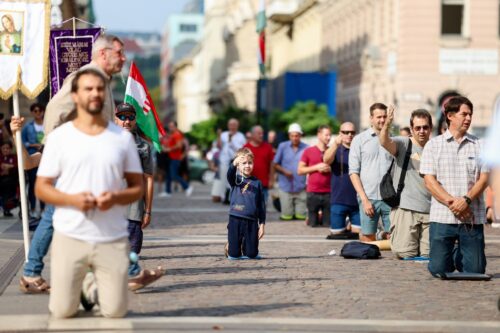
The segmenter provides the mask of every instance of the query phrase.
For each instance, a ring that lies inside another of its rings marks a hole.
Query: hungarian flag
[[[265,0],[260,0],[260,4],[256,19],[256,30],[259,36],[259,42],[258,59],[259,69],[262,76],[266,75],[265,74],[265,33],[266,23],[265,4]]]
[[[137,124],[141,130],[147,137],[151,139],[155,148],[159,152],[161,152],[160,137],[166,134],[160,121],[154,105],[144,80],[136,65],[132,62],[127,82],[124,101],[134,106],[136,113]]]

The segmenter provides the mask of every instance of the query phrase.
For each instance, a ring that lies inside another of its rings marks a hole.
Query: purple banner
[[[87,29],[65,30],[52,30],[50,34],[50,56],[51,96],[55,95],[62,85],[65,78],[71,73],[91,61],[91,53],[94,40],[98,37],[101,32],[101,28],[91,28]]]

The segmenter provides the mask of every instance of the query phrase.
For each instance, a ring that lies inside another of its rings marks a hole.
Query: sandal
[[[165,272],[160,265],[156,269],[152,270],[148,270],[146,269],[142,270],[138,276],[134,278],[128,280],[128,290],[135,291],[141,289],[159,279]]]
[[[29,281],[23,276],[20,280],[20,286],[19,284],[20,289],[23,293],[30,294],[46,294],[50,293],[50,285],[41,277],[33,281]]]

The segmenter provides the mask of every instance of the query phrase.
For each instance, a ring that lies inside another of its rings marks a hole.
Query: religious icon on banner
[[[22,34],[24,29],[24,11],[14,11],[2,10],[0,13],[1,26],[0,29],[0,52],[3,54],[22,55],[23,49],[24,49],[22,44],[23,42]]]
[[[7,99],[18,90],[27,97],[32,99],[39,95],[47,85],[48,77],[50,21],[50,0],[0,0],[0,99]]]

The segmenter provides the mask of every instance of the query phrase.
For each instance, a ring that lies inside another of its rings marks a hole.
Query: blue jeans
[[[143,232],[141,226],[141,222],[137,221],[129,220],[128,225],[129,239],[130,247],[130,251],[138,254],[141,252],[143,240]],[[128,274],[129,277],[133,277],[137,276],[140,272],[141,268],[138,262],[133,262],[131,261],[129,265]]]
[[[432,222],[430,224],[430,261],[428,265],[428,269],[433,276],[440,277],[445,273],[457,270],[461,272],[478,273],[484,273],[486,266],[484,232],[483,225],[448,224]]]
[[[343,232],[346,228],[346,219],[348,215],[350,220],[352,228],[359,230],[361,228],[360,223],[360,219],[359,206],[346,205],[342,204],[332,204],[330,208],[330,232]]]
[[[47,254],[51,243],[54,230],[52,224],[53,220],[53,216],[55,209],[53,205],[46,205],[40,221],[34,233],[32,238],[28,255],[28,260],[25,264],[24,269],[24,276],[28,276],[32,277],[41,275],[44,266],[43,259]]]
[[[179,173],[179,169],[181,162],[180,160],[175,160],[171,159],[169,165],[169,177],[166,178],[166,191],[167,193],[171,193],[171,185],[172,181],[175,181],[181,184],[182,187],[185,191],[189,186],[189,184],[181,177]]]

